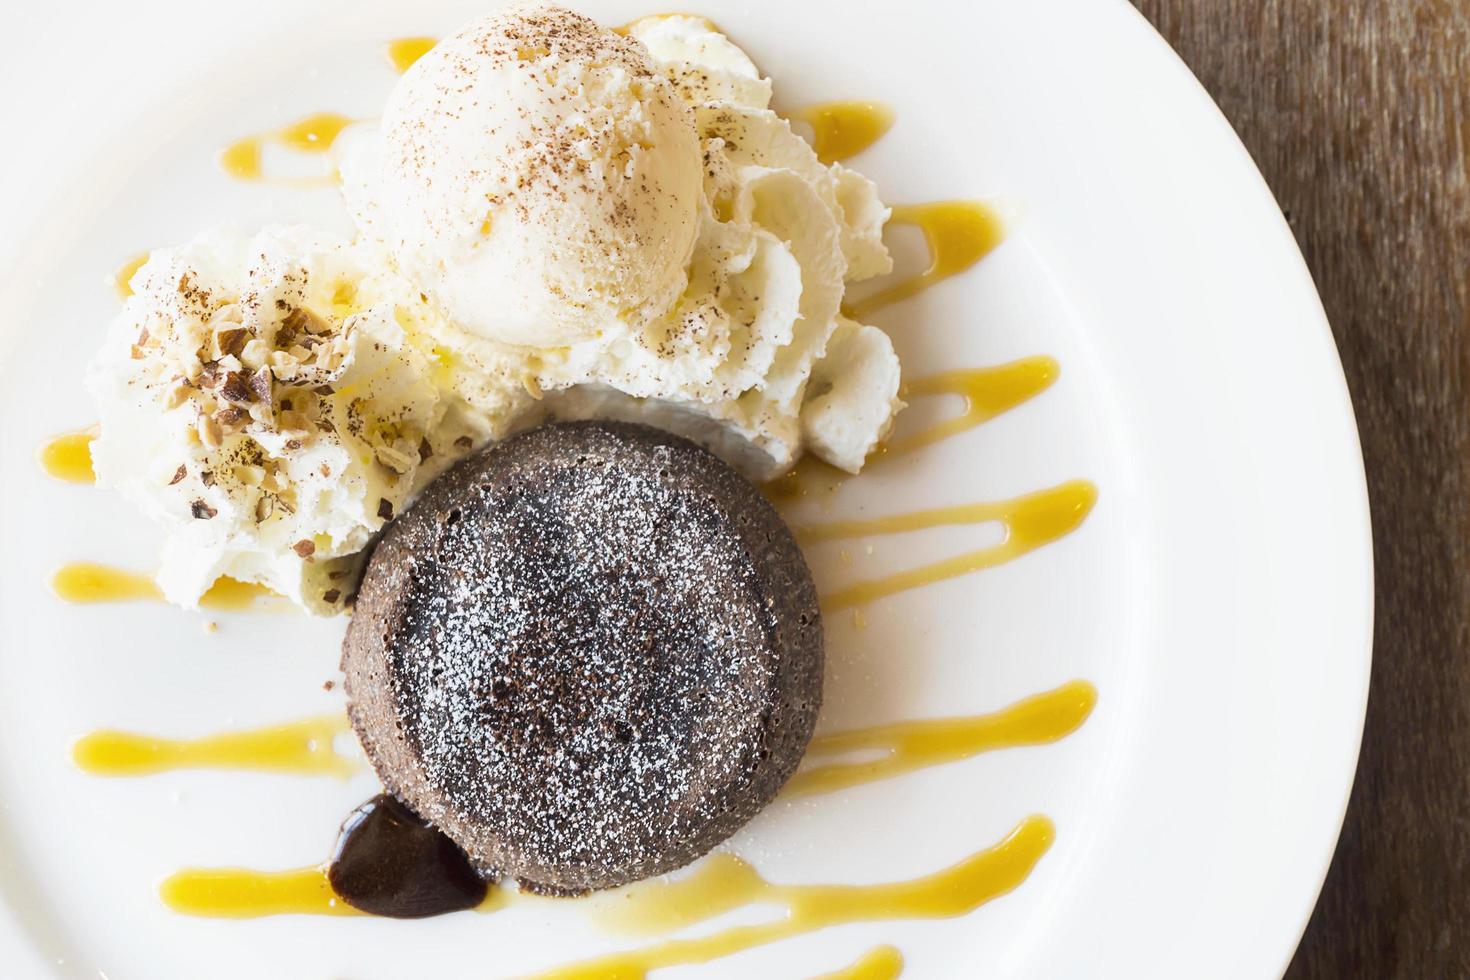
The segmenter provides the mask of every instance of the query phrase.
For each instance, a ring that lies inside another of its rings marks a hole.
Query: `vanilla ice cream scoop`
[[[566,9],[522,5],[481,19],[438,44],[405,74],[387,103],[379,132],[358,133],[341,161],[345,191],[360,226],[388,247],[399,267],[457,324],[482,339],[541,348],[570,344],[610,334],[640,334],[645,324],[671,307],[684,289],[698,229],[702,185],[700,144],[691,111],[652,63],[643,45]]]

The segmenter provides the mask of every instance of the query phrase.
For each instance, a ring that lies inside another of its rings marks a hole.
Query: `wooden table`
[[[1297,234],[1332,323],[1358,417],[1373,513],[1377,586],[1375,653],[1365,738],[1347,820],[1322,896],[1288,975],[1292,978],[1401,978],[1453,980],[1470,975],[1470,562],[1470,192],[1470,0],[1134,0],[1210,90],[1253,154]]]

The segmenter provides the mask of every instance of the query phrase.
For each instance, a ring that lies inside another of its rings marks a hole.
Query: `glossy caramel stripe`
[[[356,120],[335,112],[319,112],[303,117],[273,131],[244,137],[233,142],[220,151],[217,162],[221,170],[234,179],[251,181],[264,179],[262,158],[265,144],[273,142],[300,153],[321,154],[330,150],[341,132]]]
[[[904,960],[901,953],[896,947],[885,945],[869,950],[849,966],[814,977],[812,980],[896,980],[902,973],[904,966]]]
[[[189,869],[175,873],[162,882],[159,889],[160,898],[170,909],[184,914],[223,918],[250,918],[287,914],[333,915],[364,915],[335,894],[328,879],[326,865],[275,872],[268,872],[237,868]]]
[[[149,575],[94,562],[73,562],[61,567],[51,578],[51,589],[60,599],[77,604],[91,604],[133,601],[163,601],[163,595],[154,579]],[[258,600],[277,596],[263,585],[242,582],[226,576],[216,581],[200,600],[201,607],[227,611],[242,611],[256,607]]]
[[[782,796],[797,797],[819,794],[890,778],[920,769],[967,758],[991,750],[1053,743],[1077,730],[1089,717],[1096,704],[1097,690],[1090,682],[1077,680],[1025,699],[990,715],[914,720],[815,737],[809,747],[802,767],[783,788]],[[880,758],[849,763],[820,761],[831,757],[866,751],[882,752]]]
[[[866,101],[839,101],[806,106],[792,113],[792,118],[805,122],[813,129],[813,150],[823,164],[830,164],[855,156],[875,143],[887,133],[895,121],[895,116],[891,108],[881,103]]]
[[[998,521],[1004,525],[1006,534],[1001,543],[886,576],[848,586],[823,596],[822,609],[829,612],[866,604],[877,599],[1009,562],[1060,538],[1077,528],[1092,510],[1097,498],[1097,488],[1089,481],[1075,480],[1032,494],[1005,501],[938,508],[876,519],[808,524],[792,528],[799,541],[808,544],[853,537],[892,534],[940,526]]]
[[[191,739],[174,739],[114,730],[100,730],[85,735],[74,744],[72,755],[77,766],[89,774],[111,776],[137,776],[184,769],[214,769],[266,771],[306,775],[329,775],[345,778],[355,770],[350,760],[336,751],[333,739],[349,730],[345,715],[335,714],[243,731],[227,732]]]
[[[1060,374],[1060,365],[1053,357],[1037,355],[994,366],[953,370],[923,377],[903,384],[900,394],[906,400],[929,397],[958,396],[963,400],[961,414],[881,446],[869,464],[881,463],[884,459],[923,448],[968,431],[1028,401],[1050,388]]]
[[[147,261],[150,253],[146,252],[140,252],[130,257],[119,265],[108,277],[109,283],[120,300],[125,300],[134,294],[131,285],[132,278]]]
[[[636,884],[615,897],[613,923],[656,921],[660,931],[679,928],[754,902],[784,906],[787,916],[769,922],[730,929],[697,938],[678,939],[556,968],[537,975],[542,980],[639,980],[653,970],[680,965],[698,964],[809,932],[853,922],[960,916],[1020,886],[1050,847],[1055,835],[1053,823],[1044,816],[1029,816],[1003,841],[943,870],[921,878],[874,885],[777,885],[766,881],[745,863],[728,855],[713,855],[702,871],[674,881],[652,881]]]
[[[43,470],[52,478],[73,483],[95,483],[95,473],[93,469],[90,450],[92,443],[97,436],[97,426],[61,434],[48,440],[38,452],[38,461]]]
[[[915,225],[921,230],[930,253],[930,264],[922,273],[900,281],[871,295],[844,306],[844,313],[854,319],[863,320],[881,308],[911,297],[947,278],[969,269],[992,251],[1005,237],[1004,223],[993,209],[982,202],[970,200],[951,200],[893,207],[890,222]]]
[[[395,72],[401,75],[437,44],[437,38],[425,36],[413,36],[394,39],[384,45],[384,56]]]

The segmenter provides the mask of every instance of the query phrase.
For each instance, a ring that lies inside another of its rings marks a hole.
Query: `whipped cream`
[[[456,419],[433,381],[430,356],[410,344],[404,326],[423,302],[372,250],[305,228],[276,228],[248,237],[223,233],[205,236],[182,248],[156,250],[132,280],[133,291],[87,371],[87,386],[99,405],[101,425],[91,453],[99,484],[117,488],[168,531],[158,581],[169,601],[191,608],[219,576],[262,583],[315,612],[341,610],[356,579],[352,561],[422,482],[481,441],[474,427]]]
[[[638,20],[624,37],[557,7],[520,7],[477,21],[427,54],[401,79],[380,125],[350,134],[341,165],[345,197],[360,234],[355,242],[305,228],[269,228],[251,237],[219,232],[150,256],[87,375],[101,417],[92,453],[99,484],[118,488],[167,530],[159,582],[168,600],[191,607],[220,575],[264,584],[315,613],[341,612],[350,599],[363,549],[424,485],[460,456],[547,418],[615,417],[656,425],[698,440],[757,480],[780,475],[805,451],[853,473],[886,435],[899,408],[899,364],[886,333],[840,315],[845,284],[892,268],[880,234],[889,214],[869,180],[840,165],[827,166],[770,106],[771,87],[745,53],[701,18],[676,15]]]
[[[427,54],[401,81],[380,129],[354,134],[342,163],[345,195],[363,236],[375,238],[444,314],[432,322],[437,345],[452,353],[449,384],[466,402],[492,417],[506,380],[505,362],[521,357],[537,392],[550,396],[547,408],[564,417],[599,412],[649,420],[707,443],[757,480],[789,469],[805,448],[852,472],[862,465],[855,446],[875,446],[887,432],[897,407],[897,360],[885,335],[875,330],[842,361],[883,384],[826,401],[821,423],[801,419],[808,384],[833,335],[846,283],[890,271],[891,261],[880,235],[889,214],[869,180],[840,165],[828,167],[769,105],[771,88],[745,53],[701,18],[670,14],[636,21],[623,37],[558,8],[523,7],[485,17]],[[490,275],[470,312],[445,277],[476,277],[501,249],[537,251],[547,265],[517,285]],[[580,168],[569,178],[560,164],[510,194],[523,164],[501,133],[574,155]],[[609,130],[609,116],[634,120],[660,154],[656,164]],[[607,246],[620,210],[650,247],[621,250]],[[839,441],[832,441],[834,407],[864,400]],[[544,312],[523,320],[526,290],[539,296],[529,308],[557,305],[555,323]],[[405,235],[398,229],[428,227],[453,231]],[[484,229],[484,236],[465,245],[464,229]],[[698,181],[695,195],[683,193],[689,173]],[[644,166],[653,166],[660,179],[645,180]],[[573,250],[562,239],[594,243]]]

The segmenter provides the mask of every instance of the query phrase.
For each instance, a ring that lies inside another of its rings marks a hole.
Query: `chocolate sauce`
[[[488,884],[474,869],[463,851],[439,830],[431,826],[386,792],[374,797],[355,809],[344,823],[328,873],[331,888],[349,905],[371,914],[397,918],[420,918],[477,907],[487,896]]]

